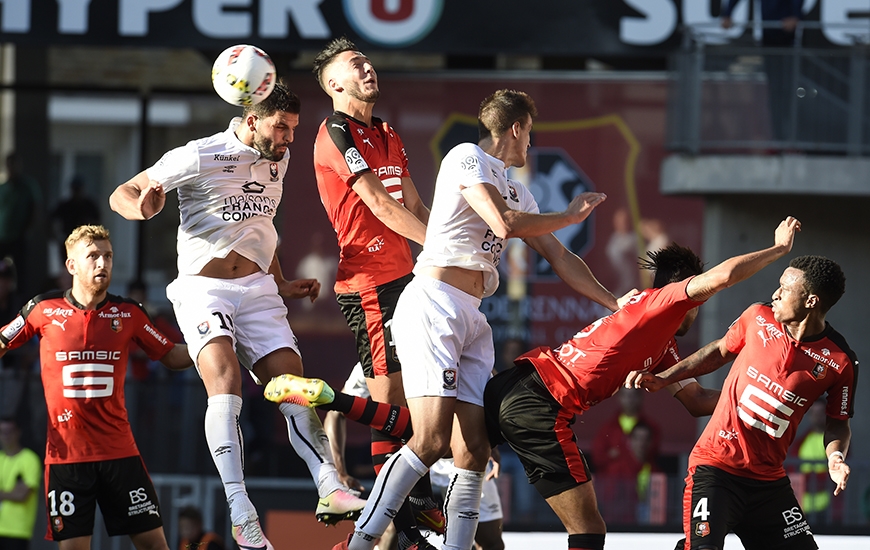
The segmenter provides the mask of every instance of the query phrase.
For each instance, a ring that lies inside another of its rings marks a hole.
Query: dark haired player
[[[340,256],[334,289],[338,303],[356,340],[358,357],[374,400],[405,406],[401,365],[396,351],[391,325],[398,298],[412,277],[413,260],[407,239],[423,244],[429,212],[421,200],[408,170],[408,160],[401,137],[388,123],[372,114],[380,93],[377,74],[370,60],[346,37],[331,40],[315,58],[313,71],[320,86],[332,98],[334,112],[321,123],[316,140],[313,160],[319,194],[338,241]],[[417,510],[416,518],[406,503],[401,506],[393,522],[401,540],[415,540],[421,538],[414,525],[416,521],[443,534],[444,518],[431,496],[429,477],[425,476],[408,497]],[[402,440],[373,430],[371,451],[374,468],[377,474],[387,459],[401,448]]]
[[[632,370],[668,368],[679,360],[674,335],[684,335],[696,317],[698,306],[718,292],[751,276],[791,250],[795,233],[801,226],[795,218],[787,217],[776,229],[774,247],[731,258],[702,273],[702,263],[691,250],[674,244],[652,253],[642,267],[655,270],[654,287],[634,296],[618,311],[591,324],[557,348],[538,348],[518,357],[515,368],[496,375],[487,385],[485,399],[488,431],[496,444],[506,440],[521,459],[529,479],[557,514],[569,533],[568,549],[603,550],[606,526],[598,510],[593,485],[584,457],[576,445],[570,424],[575,416],[614,394]],[[709,414],[717,396],[694,383],[686,388],[674,387],[675,395],[694,415]]]
[[[224,486],[236,541],[244,550],[272,548],[262,532],[257,513],[246,492],[243,473],[243,449],[238,419],[241,411],[242,365],[259,381],[286,373],[303,374],[303,365],[295,337],[287,321],[283,298],[317,298],[320,286],[316,279],[285,280],[276,253],[278,237],[273,220],[282,197],[283,185],[300,110],[299,98],[280,81],[264,101],[244,108],[241,118],[234,118],[226,130],[167,152],[157,163],[117,188],[109,200],[113,209],[129,220],[149,219],[163,209],[166,190],[178,189],[181,220],[178,232],[178,278],[167,287],[167,297],[172,301],[177,320],[209,396],[205,419],[205,437]],[[329,524],[356,515],[365,503],[340,482],[320,420],[312,409],[286,402],[278,406],[287,421],[289,437],[296,453],[305,461],[318,488],[317,518]]]
[[[151,359],[158,359],[170,369],[181,370],[193,365],[185,345],[172,343],[154,325],[141,305],[132,300],[108,294],[113,264],[113,252],[108,231],[101,226],[86,225],[75,228],[65,241],[67,271],[72,275],[72,286],[69,290],[45,293],[30,300],[16,317],[0,331],[0,356],[39,335],[41,374],[48,414],[48,431],[45,460],[47,538],[57,541],[60,550],[86,550],[90,548],[96,507],[99,503],[109,536],[128,535],[137,550],[168,550],[156,492],[142,460],[129,424],[124,397],[124,386],[130,342],[135,342]]]
[[[679,363],[658,374],[641,373],[629,382],[652,391],[684,378],[709,373],[734,360],[711,420],[691,452],[684,496],[683,523],[687,542],[677,547],[687,549],[722,549],[727,532],[734,530],[748,549],[768,548],[810,550],[818,548],[782,465],[804,414],[822,394],[827,394],[827,417],[824,439],[830,477],[835,483],[834,496],[844,490],[851,470],[844,460],[852,436],[848,419],[852,416],[858,361],[843,337],[825,321],[826,314],[845,292],[845,278],[839,264],[821,256],[802,256],[793,259],[783,273],[771,303],[751,305],[730,327],[724,337],[711,343]]]

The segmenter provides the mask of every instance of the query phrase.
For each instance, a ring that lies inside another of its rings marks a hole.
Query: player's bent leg
[[[606,534],[606,525],[598,509],[593,483],[589,481],[545,499],[562,522],[569,534]]]
[[[478,524],[479,512],[486,466],[490,455],[490,449],[485,427],[483,408],[466,402],[457,401],[451,441],[455,467],[445,498],[444,506],[446,522],[444,549],[463,549],[472,547]]]
[[[163,527],[159,527],[145,532],[130,535],[131,541],[137,550],[169,550]]]
[[[250,520],[256,520],[258,516],[255,508],[248,497],[244,482],[243,465],[244,461],[243,456],[244,451],[239,422],[242,407],[241,388],[241,374],[231,339],[225,335],[211,340],[203,347],[198,356],[198,367],[209,397],[204,422],[206,440],[214,462],[223,483],[233,525],[239,525]]]
[[[293,402],[284,402],[278,405],[287,422],[289,439],[297,455],[304,460],[318,488],[318,504],[315,514],[318,520],[330,525],[346,519],[356,519],[366,502],[342,483],[335,468],[327,437],[319,418],[311,407]],[[267,380],[294,372],[303,373],[302,361],[299,355],[289,348],[281,348],[270,353],[256,362],[253,367],[254,374],[261,380]]]

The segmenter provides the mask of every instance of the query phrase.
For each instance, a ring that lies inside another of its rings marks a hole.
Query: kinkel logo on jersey
[[[234,155],[214,154],[214,161],[225,162],[240,162],[240,155]]]
[[[270,175],[270,181],[275,182],[279,181],[278,180],[278,164],[276,163],[270,163],[269,167]]]
[[[265,189],[265,185],[255,181],[251,181],[242,185],[242,189],[244,193],[251,193],[262,194]]]

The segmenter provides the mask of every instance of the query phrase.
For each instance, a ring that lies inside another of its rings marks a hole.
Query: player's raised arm
[[[161,184],[148,178],[144,170],[128,181],[118,186],[109,199],[110,208],[126,219],[131,220],[144,220],[149,219],[161,211],[165,204],[165,193]]]
[[[775,232],[775,241],[773,246],[762,250],[730,258],[691,280],[687,287],[687,292],[690,298],[700,301],[706,300],[718,292],[750,277],[768,265],[786,254],[792,249],[795,233],[801,229],[801,224],[796,218],[789,216],[779,224]]]
[[[551,232],[541,236],[524,239],[526,243],[548,261],[553,268],[555,273],[575,291],[615,312],[619,307],[617,300],[596,278],[584,261],[575,254],[567,249]]]

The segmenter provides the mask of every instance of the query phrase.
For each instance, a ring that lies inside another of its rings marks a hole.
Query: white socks
[[[208,399],[204,425],[207,444],[221,479],[223,483],[233,525],[239,525],[247,520],[258,518],[257,513],[246,492],[243,470],[244,459],[242,434],[239,425],[239,417],[242,406],[242,398],[231,394],[214,395]]]
[[[369,550],[373,547],[375,539],[383,534],[405,499],[419,480],[429,469],[409,447],[403,446],[401,450],[388,459],[382,468],[368,499],[368,503],[356,523],[354,535],[348,546],[349,550]],[[478,504],[481,495],[478,491]]]
[[[325,497],[337,490],[346,488],[339,479],[334,463],[327,436],[323,429],[320,419],[312,408],[292,403],[281,403],[278,408],[287,420],[289,440],[297,455],[304,460],[318,488],[319,498]]]
[[[445,498],[444,512],[446,520],[446,536],[441,550],[465,550],[472,548],[479,518],[479,511],[485,472],[479,472],[455,468]]]

